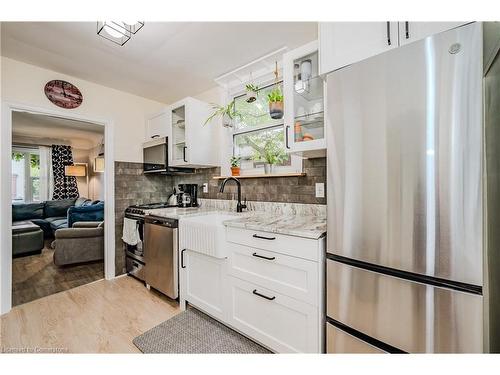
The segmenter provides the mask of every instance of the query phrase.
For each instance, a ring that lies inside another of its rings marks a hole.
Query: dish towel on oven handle
[[[124,218],[123,227],[123,234],[122,239],[125,243],[130,245],[132,246],[136,246],[140,241],[139,231],[138,228],[139,224],[138,224],[137,220],[132,219],[128,218]]]

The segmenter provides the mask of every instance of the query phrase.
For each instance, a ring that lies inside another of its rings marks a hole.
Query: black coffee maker
[[[177,196],[178,198],[177,202],[179,207],[185,208],[190,207],[198,207],[197,194],[198,188],[198,184],[179,184],[178,187],[179,192]]]

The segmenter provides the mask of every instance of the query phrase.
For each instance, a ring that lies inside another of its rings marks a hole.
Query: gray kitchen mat
[[[133,339],[133,344],[144,353],[156,353],[199,354],[214,353],[225,354],[229,353],[242,354],[264,354],[271,353],[270,351],[194,308],[189,308],[183,312],[149,330],[143,334]]]

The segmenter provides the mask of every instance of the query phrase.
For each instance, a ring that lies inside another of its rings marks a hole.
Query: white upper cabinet
[[[170,129],[170,115],[168,109],[159,113],[152,115],[146,119],[146,132],[145,136],[146,140],[162,137],[168,136]]]
[[[324,74],[370,57],[440,32],[445,31],[466,24],[466,22],[324,22],[319,24],[320,74]]]
[[[313,41],[303,46],[283,54],[283,76],[284,98],[284,127],[287,152],[298,153],[305,157],[314,157],[323,156],[326,148],[324,113],[325,84],[323,78],[319,74],[319,60],[318,41]]]
[[[428,36],[436,34],[466,24],[466,22],[399,22],[399,37],[400,45],[404,45],[424,38]]]
[[[320,60],[320,74],[324,74],[342,67],[389,50],[398,47],[398,22],[323,22],[319,24]]]
[[[214,167],[219,165],[217,131],[217,124],[212,122],[203,125],[211,113],[211,108],[209,104],[193,98],[189,97],[170,105],[170,113],[171,129],[169,139],[169,162],[170,166],[195,168],[210,167]]]

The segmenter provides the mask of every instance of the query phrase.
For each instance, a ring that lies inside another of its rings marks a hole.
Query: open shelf
[[[229,177],[234,177],[238,179],[260,178],[264,178],[283,177],[299,177],[306,176],[306,173],[279,173],[275,174],[258,174],[252,175],[230,176],[215,176],[212,178],[216,180],[225,179]]]

